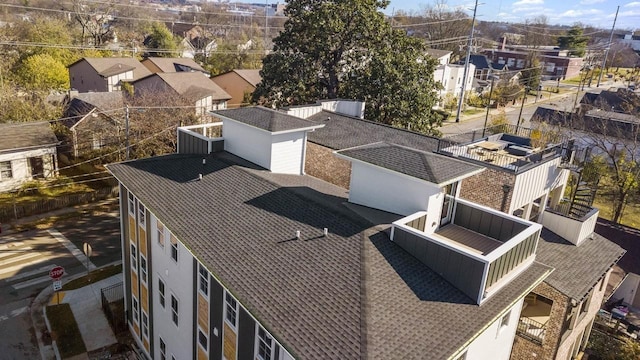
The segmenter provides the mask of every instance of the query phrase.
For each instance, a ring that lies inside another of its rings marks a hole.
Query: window
[[[177,240],[173,234],[172,233],[170,238],[171,246],[171,258],[176,262],[178,262],[178,245]]]
[[[157,223],[157,240],[158,244],[162,247],[164,247],[165,234],[164,233],[164,228],[163,224],[159,221]]]
[[[1,162],[0,163],[0,180],[13,178],[11,161],[3,161]]]
[[[134,296],[132,299],[133,318],[133,319],[135,323],[138,323],[139,311],[139,307],[137,299]]]
[[[135,199],[134,195],[130,192],[128,194],[128,206],[129,212],[131,215],[135,215]]]
[[[257,347],[258,354],[258,358],[262,360],[271,360],[273,356],[272,351],[273,353],[272,345],[273,347],[273,340],[265,330],[261,327],[259,327],[258,334],[258,349]]]
[[[172,293],[171,298],[172,318],[172,320],[177,327],[178,325],[178,301]]]
[[[142,324],[143,336],[146,338],[148,338],[149,334],[148,329],[148,318],[147,314],[143,311],[142,312]]]
[[[516,68],[520,69],[524,67],[525,65],[525,60],[523,59],[517,59],[516,62]]]
[[[166,345],[163,339],[160,336],[159,340],[160,354],[160,360],[166,360]]]
[[[136,273],[137,271],[137,252],[136,247],[134,244],[130,244],[131,250],[131,267]]]
[[[230,293],[225,292],[225,318],[234,329],[237,327],[237,317],[238,305],[236,301]]]
[[[160,279],[158,279],[158,284],[159,300],[160,304],[164,309],[165,307],[165,283]]]
[[[145,227],[146,221],[146,211],[145,206],[138,202],[138,218],[139,224],[141,227]]]
[[[200,264],[199,265],[199,290],[206,296],[208,296],[208,291],[209,283],[208,272],[206,268]]]
[[[140,257],[140,272],[141,280],[145,283],[147,283],[147,262],[145,257],[141,254]]]
[[[208,340],[207,337],[201,329],[198,329],[198,342],[202,348],[206,351],[207,351]]]

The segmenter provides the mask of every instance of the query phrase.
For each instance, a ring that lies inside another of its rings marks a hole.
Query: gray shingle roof
[[[555,268],[555,271],[544,281],[562,293],[580,302],[601,278],[617,261],[625,252],[621,247],[594,232],[593,238],[584,240],[579,246],[575,246],[544,227],[541,234],[537,250],[536,260]]]
[[[263,107],[258,106],[256,107],[248,107],[233,109],[213,111],[214,113],[257,128],[271,132],[278,132],[298,129],[311,128],[319,128],[323,126],[322,124],[312,121],[293,116],[277,111]]]
[[[295,357],[301,359],[380,359],[403,358],[442,359],[451,355],[540,281],[551,269],[536,263],[481,306],[477,305],[419,261],[388,240],[386,232],[372,227],[342,205],[346,201],[344,190],[308,176],[272,174],[223,151],[207,156],[206,166],[202,164],[202,156],[177,154],[117,164],[108,165],[108,169],[158,217],[190,250]],[[330,229],[328,237],[321,237],[323,227]],[[295,240],[295,230],[301,231],[302,239]],[[195,180],[201,172],[203,180]]]
[[[339,150],[382,141],[410,147],[420,150],[429,151],[433,151],[437,150],[438,142],[437,138],[406,130],[396,128],[386,125],[343,115],[324,110],[308,118],[308,119],[325,125],[323,128],[309,134],[308,139],[312,142],[335,150]]]
[[[48,122],[33,122],[31,123],[22,123],[0,124],[0,152],[33,147],[47,147],[57,145],[58,141]]]
[[[232,97],[202,72],[175,72],[173,73],[157,73],[150,76],[158,76],[168,85],[180,95],[189,100],[197,101],[207,96],[212,96],[212,100],[228,100]]]
[[[102,76],[106,77],[126,72],[126,71],[133,70],[133,80],[135,80],[147,76],[151,73],[145,66],[136,59],[132,58],[108,58],[83,58],[70,65],[69,68],[80,62],[85,61],[96,70],[95,71]]]
[[[421,151],[397,145],[381,142],[338,151],[337,153],[350,158],[358,160],[436,184],[445,184],[454,180],[463,177],[470,176],[483,170],[485,168],[445,156],[429,152]]]
[[[188,71],[185,69],[190,69],[194,71],[206,72],[207,71],[192,59],[188,58],[174,58],[152,57],[148,57],[143,60],[143,62],[148,61],[152,63],[156,66],[163,72],[171,73],[176,72],[181,72]]]

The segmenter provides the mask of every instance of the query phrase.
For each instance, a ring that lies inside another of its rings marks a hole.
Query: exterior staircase
[[[590,160],[591,154],[590,148],[575,150],[570,142],[571,155],[569,159],[567,157],[563,167],[570,170],[573,176],[577,177],[576,183],[566,215],[578,219],[583,217],[592,210],[592,206],[595,198],[600,178],[600,174],[584,165]]]

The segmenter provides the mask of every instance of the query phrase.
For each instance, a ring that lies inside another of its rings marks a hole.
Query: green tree
[[[280,35],[274,39],[274,51],[263,59],[262,81],[254,93],[254,101],[263,104],[281,106],[303,104],[326,98],[348,98],[366,101],[366,117],[372,120],[434,134],[441,118],[431,110],[436,101],[436,86],[433,79],[435,60],[425,56],[426,46],[422,40],[409,37],[402,31],[393,29],[378,9],[386,7],[388,1],[372,0],[319,1],[314,0],[293,0],[288,2],[286,13],[288,18]]]
[[[565,50],[569,50],[569,54],[572,56],[583,57],[586,51],[586,47],[589,40],[588,36],[583,35],[583,28],[575,24],[571,29],[567,31],[566,35],[558,37],[558,45],[560,49]]]
[[[32,90],[49,90],[53,89],[58,90],[69,88],[69,75],[66,66],[49,54],[37,54],[25,58],[21,63],[17,76],[23,87]]]
[[[528,56],[528,67],[521,72],[522,74],[520,81],[521,84],[530,90],[537,90],[540,83],[541,76],[542,72],[542,66],[540,62],[534,52],[530,52]]]
[[[174,37],[170,30],[166,26],[164,23],[154,22],[149,30],[149,34],[145,40],[145,44],[149,56],[158,57],[177,57],[178,42]]]

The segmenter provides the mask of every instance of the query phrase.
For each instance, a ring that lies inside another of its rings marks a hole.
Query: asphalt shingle
[[[48,122],[33,122],[31,123],[22,123],[0,124],[0,152],[26,148],[50,146],[54,146],[59,142]]]
[[[322,124],[311,121],[260,106],[255,107],[246,107],[234,109],[213,111],[214,113],[260,129],[272,132],[277,132],[314,127],[317,128],[322,127]]]

